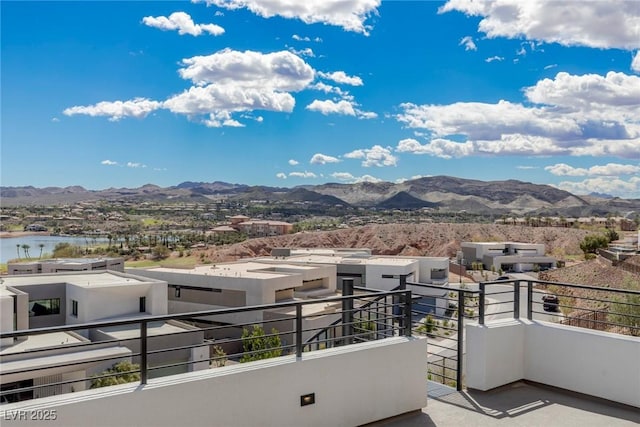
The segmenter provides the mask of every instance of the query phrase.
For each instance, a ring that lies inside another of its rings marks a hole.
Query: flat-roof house
[[[89,271],[100,270],[110,270],[124,272],[124,259],[121,257],[102,257],[98,258],[60,258],[8,263],[8,275],[48,273]]]
[[[536,270],[536,268],[545,269],[554,267],[556,263],[556,258],[545,255],[545,244],[513,242],[462,242],[461,247],[465,266],[470,266],[475,262],[481,262],[484,269],[490,270],[490,269],[506,271],[520,272]]]

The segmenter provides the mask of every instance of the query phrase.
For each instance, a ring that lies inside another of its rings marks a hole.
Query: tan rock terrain
[[[535,243],[544,243],[548,253],[561,259],[567,255],[582,254],[579,244],[589,232],[584,230],[548,227],[533,227],[487,224],[468,224],[435,223],[431,224],[395,224],[373,225],[323,232],[303,232],[282,236],[254,239],[208,252],[207,257],[213,261],[221,261],[269,255],[272,248],[281,247],[371,248],[374,254],[454,257],[463,241],[511,241]]]

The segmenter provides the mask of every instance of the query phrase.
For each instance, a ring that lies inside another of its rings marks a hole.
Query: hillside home
[[[68,272],[75,272],[101,270],[108,270],[124,272],[124,259],[120,257],[102,257],[98,258],[61,258],[8,263],[8,275],[49,273]]]
[[[461,246],[463,258],[463,264],[467,267],[471,267],[473,263],[481,262],[484,269],[489,270],[512,272],[521,272],[552,268],[556,265],[556,259],[545,255],[545,245],[541,244],[510,242],[462,242]]]

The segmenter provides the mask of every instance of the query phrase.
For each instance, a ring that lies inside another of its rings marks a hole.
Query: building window
[[[71,312],[72,316],[77,317],[78,315],[78,301],[76,300],[71,300],[71,304],[72,308]]]
[[[32,317],[47,315],[53,315],[60,314],[60,298],[52,298],[50,299],[42,299],[29,301],[29,316]]]
[[[399,278],[398,277],[398,276],[386,274],[382,274],[382,278],[387,279]]]
[[[146,297],[140,297],[139,300],[139,311],[142,312],[146,312]]]
[[[176,298],[180,298],[181,294],[181,288],[178,286],[176,286],[175,289],[175,296]]]

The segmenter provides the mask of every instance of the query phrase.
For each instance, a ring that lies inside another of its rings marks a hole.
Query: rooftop
[[[136,276],[109,271],[101,271],[82,272],[78,273],[34,274],[10,276],[4,276],[1,283],[6,286],[25,286],[58,283],[65,283],[81,287],[102,287],[129,286],[133,284],[143,284],[156,281],[153,279],[141,278]]]

